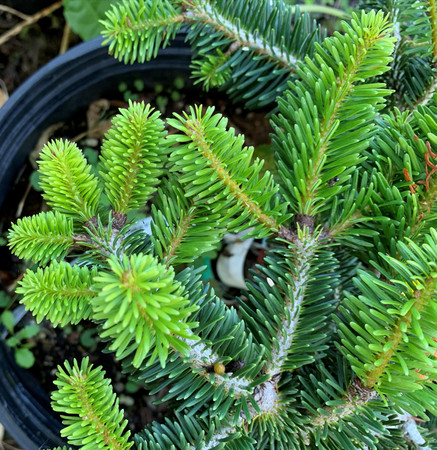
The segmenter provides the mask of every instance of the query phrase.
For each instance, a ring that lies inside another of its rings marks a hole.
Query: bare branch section
[[[296,269],[293,278],[292,291],[292,295],[286,299],[285,308],[285,314],[282,322],[282,326],[278,327],[277,338],[278,346],[273,349],[272,356],[272,360],[267,372],[273,377],[283,371],[282,367],[286,359],[287,354],[293,343],[300,317],[301,307],[305,297],[306,289],[310,280],[310,275],[311,263],[318,249],[318,240],[319,236],[317,232],[304,240],[295,240],[296,249],[295,253],[296,257]]]
[[[344,397],[346,401],[343,405],[324,409],[323,413],[312,422],[313,427],[320,427],[326,424],[330,425],[338,422],[346,417],[356,413],[356,409],[375,399],[380,395],[372,389],[365,386],[359,379],[355,379],[346,393]]]

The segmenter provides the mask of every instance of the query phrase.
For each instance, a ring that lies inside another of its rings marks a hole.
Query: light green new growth
[[[87,357],[79,365],[75,359],[72,367],[67,361],[64,368],[58,365],[58,377],[55,383],[59,389],[52,393],[52,403],[53,409],[63,414],[64,422],[67,426],[62,432],[62,436],[68,436],[69,443],[85,450],[92,450],[98,448],[105,448],[115,450],[128,450],[134,443],[128,442],[130,431],[124,431],[127,425],[127,420],[123,420],[123,410],[119,410],[119,403],[110,383],[110,379],[104,377],[105,372],[100,368],[93,369]]]
[[[55,326],[59,325],[64,326],[70,323],[75,324],[84,319],[90,318],[92,312],[90,299],[96,295],[92,288],[92,277],[96,274],[95,270],[91,271],[85,267],[73,266],[66,262],[53,262],[43,269],[39,268],[36,272],[27,269],[16,291],[23,295],[22,302],[35,316],[38,323],[45,318],[51,321]]]
[[[46,264],[52,260],[62,260],[74,243],[73,230],[73,221],[68,217],[56,212],[41,212],[40,214],[18,220],[16,224],[13,224],[10,232],[8,245],[15,254],[21,258],[29,259],[42,265]]]
[[[243,135],[235,136],[234,130],[226,130],[227,121],[221,114],[213,114],[214,108],[209,108],[203,113],[201,107],[196,107],[183,117],[175,114],[176,119],[169,119],[168,123],[181,132],[167,137],[171,144],[181,144],[173,149],[169,160],[172,165],[172,171],[182,173],[179,181],[184,187],[186,196],[193,199],[193,203],[204,206],[212,213],[220,213],[227,222],[228,231],[235,232],[254,225],[257,235],[264,236],[279,230],[280,222],[286,219],[284,207],[274,198],[279,188],[274,182],[271,174],[267,170],[261,178],[260,174],[263,162],[259,160],[252,161],[253,148],[243,147],[244,139]]]
[[[162,173],[162,169],[167,153],[167,146],[164,140],[164,122],[159,119],[159,112],[141,103],[130,103],[128,109],[120,109],[120,114],[113,119],[113,127],[108,131],[102,146],[101,153],[100,176],[104,182],[105,192],[115,212],[122,213],[137,209],[144,205],[155,191]]]
[[[377,113],[383,106],[386,96],[390,93],[382,83],[362,83],[368,79],[376,77],[389,70],[394,39],[390,36],[390,25],[382,14],[372,13],[353,18],[351,24],[343,24],[344,34],[337,33],[331,38],[327,38],[321,46],[317,45],[313,61],[307,57],[305,64],[298,68],[300,78],[279,101],[279,115],[275,122],[276,127],[275,146],[278,156],[278,164],[283,184],[287,186],[285,194],[296,213],[312,216],[331,207],[330,199],[336,197],[348,187],[347,182],[359,163],[363,161],[362,151],[367,148],[374,132]],[[337,179],[333,187],[328,181],[333,179]]]
[[[45,145],[41,152],[39,161],[40,185],[44,192],[43,196],[49,205],[56,211],[82,221],[86,221],[95,215],[100,195],[100,191],[97,178],[91,174],[91,169],[81,151],[75,143],[59,140],[55,140]]]
[[[107,12],[107,19],[101,23],[112,31],[103,33],[107,38],[103,44],[110,43],[109,52],[118,58],[131,63],[137,60],[143,62],[157,56],[158,51],[160,47],[165,47],[180,28],[182,24],[182,18],[180,14],[181,7],[174,7],[173,3],[183,3],[166,0],[155,1],[151,0],[140,0],[136,5],[127,0],[123,0],[118,4],[111,5],[112,9]]]
[[[94,279],[94,289],[98,294],[92,301],[94,319],[102,322],[102,338],[110,337],[113,341],[109,349],[116,351],[117,358],[124,358],[135,350],[135,354],[132,363],[134,367],[140,367],[152,348],[152,355],[148,358],[151,364],[157,357],[164,367],[169,347],[174,347],[183,354],[188,354],[188,345],[179,338],[198,339],[191,333],[190,328],[197,326],[197,323],[186,323],[185,320],[198,306],[189,306],[189,301],[186,297],[180,284],[174,280],[174,268],[167,268],[150,255],[139,254],[128,258],[125,254],[121,260],[111,257],[108,261],[111,272],[100,272]]]

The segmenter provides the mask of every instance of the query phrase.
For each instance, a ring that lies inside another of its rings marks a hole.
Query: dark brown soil
[[[62,13],[62,7],[48,16],[29,26],[0,46],[0,77],[5,84],[9,95],[33,73],[59,54],[65,25],[65,20]],[[49,0],[29,1],[5,0],[0,3],[5,6],[11,6],[27,15],[31,15],[56,1]],[[23,20],[10,12],[0,11],[0,35],[12,29]],[[80,38],[70,33],[69,45],[70,47],[79,42]]]

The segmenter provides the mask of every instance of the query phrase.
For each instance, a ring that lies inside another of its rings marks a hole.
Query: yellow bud
[[[221,363],[218,363],[214,364],[214,372],[219,375],[221,375],[225,373],[225,365]]]

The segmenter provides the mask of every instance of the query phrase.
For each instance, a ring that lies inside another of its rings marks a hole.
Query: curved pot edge
[[[157,58],[149,62],[125,65],[108,54],[106,48],[101,45],[102,39],[98,38],[79,44],[62,55],[57,56],[45,66],[36,72],[15,91],[0,110],[0,207],[3,202],[5,194],[12,183],[16,172],[16,168],[22,165],[26,156],[34,147],[41,133],[47,124],[49,115],[54,114],[52,101],[57,102],[63,99],[67,108],[57,112],[66,115],[68,110],[74,109],[69,102],[75,95],[76,101],[84,90],[77,73],[79,68],[86,71],[87,76],[96,78],[95,86],[102,90],[105,78],[109,74],[120,76],[134,71],[141,73],[154,70],[160,70],[166,64],[166,71],[175,69],[186,70],[191,59],[191,51],[185,43],[185,33],[180,33],[170,46],[160,51]],[[82,62],[83,54],[92,55],[92,65]],[[85,104],[88,100],[82,95],[81,102]],[[27,122],[22,120],[23,116],[28,116]],[[47,88],[45,82],[50,82]],[[59,82],[55,83],[56,76]]]

